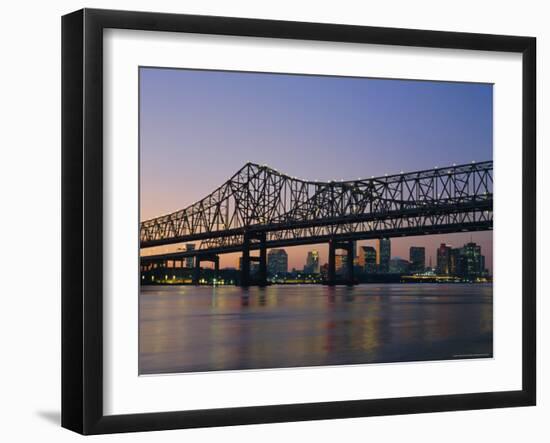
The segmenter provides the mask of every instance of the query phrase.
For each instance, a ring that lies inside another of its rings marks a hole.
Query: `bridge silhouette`
[[[266,165],[247,163],[227,181],[201,200],[181,210],[141,222],[140,231],[141,267],[145,270],[166,262],[194,258],[194,282],[199,283],[201,261],[211,261],[218,273],[220,254],[242,252],[240,285],[250,286],[250,262],[258,262],[258,276],[254,284],[265,285],[267,280],[267,249],[308,244],[329,243],[328,284],[336,284],[335,255],[338,248],[347,252],[347,259],[345,284],[353,283],[353,242],[358,240],[489,230],[493,227],[493,161],[483,161],[419,171],[342,181],[311,181],[289,176]],[[172,252],[163,254],[145,254],[148,248],[193,241],[198,246],[193,250]],[[252,256],[250,251],[259,251],[259,256]]]

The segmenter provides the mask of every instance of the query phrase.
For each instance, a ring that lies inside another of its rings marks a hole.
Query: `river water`
[[[141,374],[147,374],[351,364],[436,360],[492,357],[492,311],[492,284],[365,284],[352,287],[330,287],[319,285],[276,285],[263,288],[252,287],[248,289],[231,286],[142,286],[140,296],[139,365]]]

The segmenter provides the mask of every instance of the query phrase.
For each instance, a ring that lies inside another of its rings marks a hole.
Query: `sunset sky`
[[[205,196],[225,181],[248,161],[271,166],[290,175],[312,180],[353,179],[476,161],[492,160],[493,85],[481,84],[231,72],[174,69],[140,68],[140,195],[141,221],[181,209]],[[410,246],[426,246],[427,264],[431,255],[435,267],[435,250],[442,241],[458,247],[471,239],[481,245],[488,267],[492,270],[492,232],[403,238],[392,240],[392,255],[408,259]],[[289,258],[289,268],[302,269],[308,250],[318,249],[321,263],[327,262],[327,245],[286,248]],[[221,256],[221,266],[236,266],[237,254]]]

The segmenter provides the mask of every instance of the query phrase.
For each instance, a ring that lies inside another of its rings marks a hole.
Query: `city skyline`
[[[205,196],[248,161],[269,165],[288,174],[312,180],[352,179],[408,170],[416,170],[492,159],[492,86],[479,84],[268,74],[140,68],[140,169],[141,183],[140,204],[142,220],[183,208]],[[434,253],[440,242],[461,245],[471,240],[482,246],[487,256],[487,266],[492,272],[492,231],[392,239],[392,257],[408,258],[409,246],[426,246],[426,262],[437,260]],[[302,266],[308,250],[318,249],[321,264],[327,261],[327,245],[309,245],[287,248],[289,268]],[[220,257],[220,267],[235,266],[238,254],[227,254]],[[357,245],[374,245],[375,241],[360,241]],[[171,248],[158,248],[165,252]]]
[[[268,253],[268,259],[267,263],[269,269],[270,263],[270,254],[278,255],[282,252],[285,256],[285,265],[288,272],[304,272],[319,273],[318,269],[328,263],[328,256],[326,261],[322,260],[323,254],[321,254],[318,248],[307,249],[301,266],[290,266],[288,263],[288,250],[293,247],[278,248],[270,249]],[[417,244],[413,245],[409,248],[409,256],[406,257],[398,255],[390,254],[390,260],[403,260],[408,262],[411,266],[414,264],[410,257],[410,249],[423,249],[424,270],[432,269],[437,270],[438,266],[438,251],[443,244],[450,249],[459,249],[464,247],[471,243],[476,244],[476,242],[471,239],[463,244],[459,244],[441,243],[438,248],[430,253],[425,247]],[[377,249],[375,245],[375,240],[369,241],[357,241],[357,247],[358,251],[362,247],[372,247],[376,252],[376,260],[379,261],[380,257]],[[311,266],[310,258],[316,255],[317,263],[316,271],[308,270],[308,266]],[[228,265],[221,269],[239,269],[240,254],[235,254],[237,261],[236,266]],[[485,258],[485,252],[481,247],[481,253]],[[354,259],[359,259],[361,255],[358,253]],[[324,255],[328,255],[327,251]],[[322,247],[323,245],[317,245]]]

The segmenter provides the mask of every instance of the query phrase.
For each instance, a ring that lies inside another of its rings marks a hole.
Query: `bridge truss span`
[[[247,237],[262,234],[267,244],[280,245],[305,244],[325,241],[331,238],[374,238],[383,236],[414,235],[492,229],[493,213],[493,161],[482,162],[354,180],[321,182],[304,180],[289,176],[265,165],[247,163],[226,182],[206,197],[182,210],[142,222],[140,226],[140,248],[187,242],[198,242],[197,254],[210,251],[220,252],[238,250],[247,241]]]

